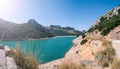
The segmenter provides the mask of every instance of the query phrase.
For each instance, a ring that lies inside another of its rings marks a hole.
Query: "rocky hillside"
[[[84,69],[113,69],[115,68],[111,65],[115,65],[117,66],[117,62],[116,64],[114,64],[115,57],[119,56],[119,52],[120,48],[119,49],[120,43],[120,12],[120,6],[117,7],[111,10],[104,15],[99,18],[85,34],[81,36],[81,35],[74,40],[73,43],[74,44],[72,48],[66,53],[65,57],[62,58],[49,63],[43,64],[44,68],[47,69],[49,66],[49,69],[56,69],[58,68],[65,63],[70,64],[68,63],[73,63],[75,65],[80,65],[80,63],[82,63],[86,65],[86,68]],[[116,67],[115,69],[117,69]],[[119,65],[118,66],[119,68]]]
[[[19,24],[12,23],[2,20],[0,20],[0,39],[4,41],[9,40],[19,40],[34,39],[38,39],[48,37],[53,37],[53,36],[49,31],[48,29],[38,23],[33,19],[31,19],[27,22],[29,23]]]
[[[67,26],[69,27],[62,27],[58,25],[50,25],[49,27],[49,31],[55,36],[59,36],[72,35],[79,35],[84,33],[77,30],[74,29],[74,28]]]
[[[88,31],[87,36],[89,33],[92,37],[94,35],[97,36],[95,35],[100,36],[109,36],[107,37],[112,39],[116,38],[120,39],[120,35],[119,37],[120,33],[120,26],[119,28],[120,24],[120,6],[119,6],[117,7],[116,7],[108,12],[104,15],[97,19],[97,20],[93,25]]]

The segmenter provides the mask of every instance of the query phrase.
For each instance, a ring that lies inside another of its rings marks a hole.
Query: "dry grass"
[[[62,63],[64,64],[60,65],[58,69],[86,69],[86,68],[85,64],[81,63],[78,65],[77,65],[73,63]]]
[[[112,49],[112,45],[111,42],[110,42],[106,40],[103,41],[103,47],[106,48],[102,51],[97,52],[95,56],[95,57],[98,62],[98,63],[103,65],[103,67],[109,67],[109,63],[112,63],[115,56],[115,51],[113,47]],[[98,57],[100,54],[102,56],[102,60],[99,60]]]
[[[108,48],[103,51],[98,52],[95,57],[98,61],[99,63],[103,65],[104,68],[104,64],[105,66],[107,62],[108,64],[113,61],[113,60],[115,56],[115,50],[112,48]],[[103,57],[102,60],[98,60],[98,56],[101,55]]]
[[[101,40],[101,38],[96,36],[86,36],[85,38],[89,40]]]
[[[111,69],[120,69],[120,59],[116,58],[115,58],[112,64]]]
[[[16,50],[12,50],[10,51],[10,55],[14,58],[16,63],[18,67],[17,69],[38,69],[38,63],[36,62],[36,58],[33,56],[28,56],[25,54],[21,52],[20,48],[16,48]]]
[[[103,40],[102,43],[103,41],[103,47],[107,48],[111,48],[112,47],[112,43],[111,42],[107,40]]]

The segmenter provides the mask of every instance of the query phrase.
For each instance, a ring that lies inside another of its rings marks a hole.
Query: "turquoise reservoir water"
[[[36,54],[37,61],[41,62],[39,63],[44,63],[49,62],[53,60],[54,60],[64,57],[65,53],[72,47],[72,43],[73,39],[77,38],[74,36],[69,37],[65,36],[63,37],[58,37],[46,39],[40,40],[33,40],[19,41],[11,41],[7,42],[9,41],[0,42],[0,44],[5,45],[7,45],[11,48],[16,48],[16,46],[20,46],[21,50],[27,54]]]

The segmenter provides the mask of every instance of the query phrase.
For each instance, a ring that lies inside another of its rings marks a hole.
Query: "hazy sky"
[[[37,22],[43,25],[47,26],[52,24],[53,25],[70,26],[80,30],[86,30],[94,23],[96,19],[105,13],[109,10],[119,5],[120,4],[120,0],[0,0],[0,18],[6,20],[17,23],[25,23],[31,18],[35,19]]]

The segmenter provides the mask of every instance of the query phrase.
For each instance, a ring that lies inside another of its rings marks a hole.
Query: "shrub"
[[[115,54],[115,50],[112,48],[107,48],[103,51],[101,51],[97,53],[96,54],[95,56],[96,60],[99,60],[98,62],[102,62],[100,63],[104,66],[102,67],[108,67],[109,66],[109,62],[112,62],[114,58]],[[102,60],[100,60],[98,58],[99,54],[100,55],[103,57]]]
[[[16,63],[18,68],[16,69],[38,69],[38,62],[37,64],[36,60],[34,56],[28,56],[20,51],[20,48],[16,48],[16,50],[12,50],[11,49],[10,54],[14,59]]]
[[[88,32],[92,32],[97,29],[98,25],[94,25],[96,26],[92,26],[88,31]]]
[[[81,35],[76,35],[78,37]]]
[[[80,44],[82,45],[86,43],[88,41],[85,39],[83,40],[82,40]]]
[[[85,38],[87,36],[84,34],[83,33],[82,38]]]
[[[103,67],[109,67],[109,62],[104,62]]]
[[[85,64],[81,63],[78,65],[71,63],[62,63],[64,64],[60,65],[58,69],[86,69]]]

